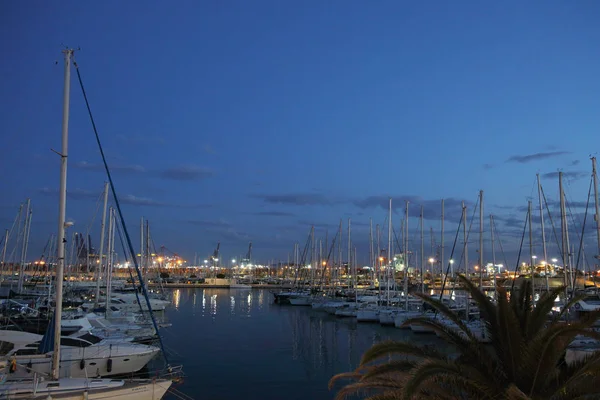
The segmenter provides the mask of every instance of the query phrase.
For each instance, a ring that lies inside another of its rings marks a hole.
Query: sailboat
[[[47,342],[43,346],[53,347],[52,358],[52,376],[48,379],[35,375],[33,379],[12,381],[7,379],[7,373],[0,377],[0,399],[52,399],[71,400],[94,399],[143,400],[160,400],[168,390],[172,383],[170,379],[134,380],[91,379],[83,378],[60,378],[61,342],[61,328],[64,267],[65,263],[66,189],[68,141],[69,99],[70,85],[70,67],[74,50],[70,49],[63,50],[65,63],[64,72],[64,90],[62,136],[61,167],[59,197],[58,230],[57,237],[58,241],[56,275],[56,306],[54,317],[53,335],[46,335]],[[16,367],[15,361],[2,362],[9,371]]]

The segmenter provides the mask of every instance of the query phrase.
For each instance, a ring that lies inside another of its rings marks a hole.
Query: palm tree
[[[441,323],[437,319],[423,317],[406,320],[405,325],[418,324],[432,328],[457,351],[457,355],[449,355],[432,348],[411,343],[388,341],[377,344],[365,352],[359,366],[355,371],[334,376],[329,385],[331,389],[339,379],[349,378],[353,381],[338,391],[336,399],[343,399],[350,394],[362,394],[371,400],[411,399],[550,400],[600,399],[600,352],[593,353],[588,359],[567,364],[564,359],[568,345],[579,335],[600,339],[600,335],[589,329],[600,316],[600,312],[591,313],[577,322],[567,323],[558,321],[579,298],[573,298],[554,319],[548,320],[556,298],[565,288],[557,288],[542,295],[535,306],[532,302],[532,286],[530,280],[510,292],[499,286],[495,303],[462,275],[459,281],[478,305],[482,319],[491,336],[491,344],[481,343],[459,317],[439,300],[417,293],[413,293],[457,325],[457,330]]]

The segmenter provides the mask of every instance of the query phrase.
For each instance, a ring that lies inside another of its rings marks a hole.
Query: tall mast
[[[391,250],[392,242],[392,236],[393,232],[392,223],[392,197],[389,200],[389,206],[388,229],[388,238],[387,261],[387,266],[386,270],[387,282],[387,305],[391,304],[390,303],[390,276],[391,262],[392,248]],[[395,284],[395,278],[394,281]]]
[[[536,174],[538,189],[538,194],[540,217],[540,221],[542,237],[543,254],[544,266],[544,270],[546,286],[546,291],[549,291],[549,283],[547,267],[548,262],[547,253],[546,239],[545,235],[544,216],[542,198],[541,183],[539,174],[540,173]]]
[[[357,293],[356,284],[356,277],[354,271],[352,267],[353,266],[352,261],[352,253],[351,230],[351,220],[352,219],[348,218],[348,247],[347,251],[348,261],[348,270],[352,276],[352,285],[354,290],[355,298],[355,302],[357,302],[357,297],[358,297]]]
[[[145,264],[145,247],[144,243],[145,241],[144,236],[145,238],[144,221],[144,217],[141,217],[140,222],[140,266],[142,273],[143,277],[143,273]],[[140,284],[141,286],[141,281]]]
[[[99,303],[100,291],[100,282],[102,278],[102,274],[103,256],[105,235],[106,221],[107,206],[108,202],[109,184],[108,182],[105,182],[104,191],[104,197],[102,218],[101,225],[100,247],[99,252],[99,258],[96,269],[95,273],[96,281],[96,289],[95,304],[97,307]]]
[[[441,235],[440,264],[440,268],[441,274],[440,277],[442,283],[444,279],[444,277],[443,279],[445,266],[444,261],[444,199],[442,199],[441,202]]]
[[[408,247],[409,239],[408,241],[409,233],[408,229],[409,217],[409,202],[407,199],[406,203],[405,220],[405,242],[403,246],[404,248],[404,288],[403,288],[405,300],[405,310],[408,311]]]
[[[480,283],[480,288],[483,289],[483,268],[484,270],[483,261],[483,242],[484,212],[484,208],[483,204],[484,200],[484,194],[483,190],[480,190],[480,218],[479,241],[479,259],[478,264],[479,262],[480,275],[479,279]]]
[[[28,240],[27,239],[27,234],[30,216],[30,199],[27,199],[26,203],[25,212],[25,218],[23,228],[23,241],[21,255],[19,271],[18,289],[19,293],[23,293],[24,277],[25,267],[27,247]]]
[[[372,218],[370,218],[369,225],[369,266],[371,267],[371,271],[373,271],[372,275],[372,279],[374,279],[375,270],[374,267],[374,258],[373,227],[373,223]]]
[[[56,286],[56,299],[54,335],[54,349],[52,359],[52,375],[53,379],[59,379],[60,353],[60,341],[62,312],[63,282],[65,259],[65,245],[66,241],[65,234],[67,173],[68,139],[69,105],[70,83],[70,66],[73,50],[68,49],[63,51],[65,64],[64,69],[63,106],[61,158],[59,196],[58,224],[57,231],[57,249]]]
[[[493,215],[490,214],[490,225],[491,241],[492,261],[493,265],[493,269],[494,275],[493,273],[494,294],[494,298],[497,299],[496,282],[496,274],[495,270],[496,264],[495,250],[494,231],[494,224]]]
[[[530,199],[528,202],[528,214],[529,236],[529,250],[531,271],[531,275],[533,295],[533,304],[535,305],[536,302],[535,297],[535,269],[533,252],[533,248],[532,217],[532,203]]]
[[[462,208],[463,230],[463,243],[464,249],[465,271],[465,276],[467,277],[469,276],[468,267],[469,269],[468,256],[468,243],[467,220],[467,209],[465,205],[465,202],[463,200],[462,204]]]
[[[339,285],[339,280],[340,272],[342,268],[343,260],[342,240],[343,226],[343,222],[340,218],[339,229],[338,251],[338,266],[336,270],[336,281]],[[334,286],[331,294],[335,294],[335,285],[333,285]]]
[[[375,258],[376,266],[376,274],[378,282],[378,292],[379,300],[381,300],[381,264],[380,260],[381,248],[380,244],[381,242],[381,234],[380,225],[376,223],[376,235],[377,245],[376,243],[377,253]]]
[[[111,299],[112,271],[113,256],[114,240],[115,221],[114,214],[114,209],[110,206],[109,213],[108,242],[107,256],[106,279],[106,301],[105,305],[106,313],[110,310]]]
[[[565,292],[565,298],[567,296],[568,280],[567,273],[568,255],[568,251],[566,233],[566,216],[565,201],[563,185],[562,181],[563,177],[563,172],[559,170],[559,188],[560,204],[561,226],[561,245],[562,255],[564,276]]]
[[[9,238],[9,229],[6,229],[5,232],[4,244],[3,245],[1,260],[0,281],[3,281],[6,256],[7,249]]]
[[[424,207],[425,206],[421,205],[420,218],[420,227],[421,243],[420,268],[421,288],[422,293],[426,292],[425,291],[424,282],[424,266],[425,262],[424,249]]]
[[[597,235],[597,253],[595,257],[596,259],[600,259],[600,209],[598,187],[598,179],[596,165],[596,157],[591,157],[593,170],[592,172],[593,176],[594,187],[595,209],[595,216]]]

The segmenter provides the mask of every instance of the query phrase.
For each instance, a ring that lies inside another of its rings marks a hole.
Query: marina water
[[[434,335],[415,335],[411,331],[371,324],[357,323],[355,318],[343,319],[304,307],[273,304],[273,294],[267,289],[197,289],[188,288],[172,290],[173,305],[165,311],[165,317],[173,326],[162,331],[171,364],[183,363],[187,377],[183,384],[174,387],[195,399],[218,400],[246,399],[281,400],[334,399],[335,391],[328,391],[328,381],[334,374],[350,371],[358,365],[363,352],[376,342],[387,339],[416,341],[441,347],[444,343]],[[165,399],[177,399],[174,395],[168,393]]]

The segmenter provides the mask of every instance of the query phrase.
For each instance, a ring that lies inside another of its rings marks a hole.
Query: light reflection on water
[[[333,399],[335,393],[327,390],[327,382],[336,373],[353,370],[357,366],[363,352],[376,342],[387,339],[415,340],[440,346],[442,342],[433,335],[415,335],[408,331],[371,324],[359,324],[353,319],[340,319],[307,307],[282,306],[274,304],[272,295],[268,290],[218,289],[180,289],[177,312],[169,308],[166,312],[172,325],[164,336],[167,348],[172,348],[177,355],[170,357],[171,364],[183,363],[188,377],[179,389],[193,398],[222,399],[251,399],[278,400],[284,397],[288,400],[301,399]],[[202,312],[195,313],[195,296],[202,296]],[[208,310],[206,306],[206,297],[210,298]]]

